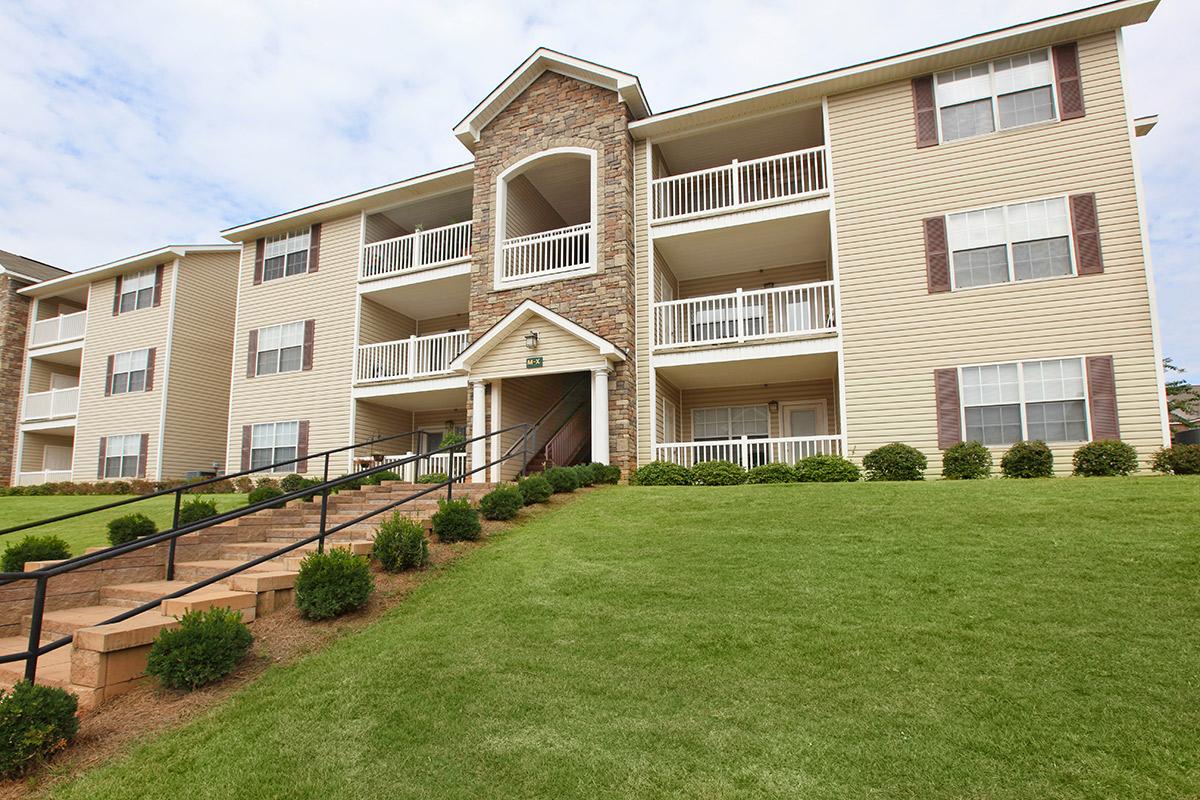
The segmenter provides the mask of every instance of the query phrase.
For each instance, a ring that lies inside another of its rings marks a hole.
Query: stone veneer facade
[[[29,310],[29,300],[16,293],[24,284],[14,281],[10,275],[0,275],[0,485],[8,485],[13,471],[21,401],[23,366]]]

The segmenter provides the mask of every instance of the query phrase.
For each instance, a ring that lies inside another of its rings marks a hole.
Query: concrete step
[[[274,552],[287,542],[263,541],[259,542],[238,543],[226,545],[222,551],[222,558],[245,561]],[[346,549],[357,555],[369,555],[373,545],[372,540],[356,539],[332,539],[326,541],[326,548]],[[318,544],[314,542],[302,546],[267,562],[290,568],[291,562],[302,560],[307,554],[318,551]]]
[[[191,582],[199,581],[245,564],[245,559],[214,559],[176,563],[175,579]],[[278,568],[263,564],[248,568],[248,571],[264,571]]]
[[[163,580],[105,586],[100,589],[100,599],[102,604],[114,606],[134,607],[186,588],[195,581],[178,580],[168,581]],[[224,583],[218,583],[206,588],[219,590],[230,588]]]
[[[128,611],[129,606],[103,605],[96,605],[61,609],[44,612],[42,626],[43,635],[53,635],[57,637],[73,634],[81,628],[93,627],[110,618]],[[28,633],[31,622],[31,615],[24,615],[22,622],[22,631]]]
[[[64,689],[70,688],[70,673],[72,646],[68,644],[41,656],[38,661],[37,674],[37,683]],[[10,688],[24,677],[25,661],[0,663],[0,687]],[[28,637],[0,637],[0,655],[6,655],[25,651],[28,645]],[[49,643],[59,636],[42,637],[42,643]]]

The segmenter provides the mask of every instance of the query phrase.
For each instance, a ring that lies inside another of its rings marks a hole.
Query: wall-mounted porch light
[[[779,402],[776,400],[770,400],[768,403],[769,412],[773,414],[778,412],[779,408]]]
[[[532,329],[524,338],[526,347],[531,350],[535,350],[538,346],[539,336],[538,331]]]

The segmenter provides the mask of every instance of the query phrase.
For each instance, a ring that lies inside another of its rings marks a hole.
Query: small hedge
[[[868,481],[915,481],[924,479],[924,471],[927,465],[927,459],[922,452],[906,444],[895,442],[878,448],[867,454],[863,459],[863,467]]]
[[[448,475],[445,473],[427,473],[417,477],[417,483],[422,484],[439,484],[448,481]]]
[[[179,522],[180,526],[195,523],[216,515],[218,511],[215,501],[196,498],[185,503],[180,507]]]
[[[1053,453],[1044,441],[1037,440],[1016,442],[1006,451],[1001,460],[1001,472],[1004,477],[1027,479],[1053,477]]]
[[[855,482],[860,480],[861,476],[859,468],[852,462],[840,456],[831,454],[816,454],[801,459],[795,466],[797,480],[801,482]]]
[[[383,470],[373,474],[364,479],[364,484],[369,485],[379,485],[386,481],[400,481],[403,479],[401,475],[391,470]]]
[[[691,468],[693,483],[699,485],[714,486],[737,485],[744,484],[747,479],[746,471],[739,465],[727,460],[700,461]]]
[[[53,496],[142,495],[188,485],[195,482],[187,480],[158,481],[134,480],[79,482],[68,481],[25,486],[10,486],[0,487],[0,497],[15,496]],[[237,481],[221,480],[188,491],[212,494],[243,492],[248,491],[249,487],[243,489],[236,486]]]
[[[543,475],[550,484],[555,493],[567,493],[574,492],[579,486],[577,473],[573,468],[565,467],[552,467],[543,471]]]
[[[517,487],[511,484],[500,484],[492,491],[482,497],[480,501],[480,511],[485,519],[492,520],[508,520],[514,518],[525,504],[523,495]]]
[[[591,487],[595,482],[595,474],[590,464],[582,464],[570,467],[575,473],[580,487]]]
[[[1073,456],[1073,471],[1075,475],[1087,477],[1125,476],[1137,471],[1138,463],[1136,450],[1130,445],[1118,440],[1097,440],[1088,443],[1077,449]]]
[[[131,542],[137,539],[157,533],[157,528],[154,522],[144,514],[138,513],[132,513],[109,521],[107,525],[107,534],[109,543],[114,546]]]
[[[423,567],[428,563],[428,541],[423,526],[395,511],[392,517],[379,525],[374,538],[372,554],[380,563],[383,569],[389,572],[396,572]]]
[[[441,542],[470,541],[479,539],[482,529],[479,514],[465,498],[460,500],[439,500],[439,509],[432,517],[433,530]]]
[[[150,649],[146,670],[147,674],[157,677],[166,688],[181,690],[192,690],[219,680],[231,672],[249,651],[254,639],[240,613],[224,608],[212,608],[201,611],[189,611],[182,616],[178,628],[161,630]]]
[[[75,696],[61,689],[20,681],[9,691],[0,690],[0,778],[18,777],[66,747],[73,741],[78,731],[77,702]]]
[[[691,470],[675,463],[664,461],[653,461],[638,468],[634,474],[634,479],[637,485],[648,486],[683,485],[691,485],[694,479]]]
[[[310,620],[321,620],[333,618],[365,606],[374,588],[374,582],[367,558],[353,554],[347,550],[335,547],[322,553],[315,552],[305,557],[301,563],[294,587],[296,602],[302,616]]]
[[[942,476],[947,479],[982,479],[990,476],[993,460],[990,450],[978,441],[965,441],[956,443],[946,450],[943,455],[943,465]]]
[[[26,562],[57,560],[70,558],[71,554],[68,544],[58,536],[50,535],[27,535],[18,542],[8,543],[0,560],[0,572],[22,572]]]
[[[283,495],[283,490],[279,487],[267,484],[260,484],[248,494],[247,501],[249,505],[265,502]],[[286,504],[285,500],[267,507],[271,508],[281,508]]]
[[[1183,475],[1195,475],[1200,474],[1200,444],[1176,444],[1171,447],[1160,450],[1153,458],[1152,467],[1155,471],[1168,474]]]
[[[547,502],[553,493],[553,488],[547,479],[539,473],[525,477],[517,482],[517,489],[521,494],[525,505]]]
[[[798,481],[798,476],[795,469],[790,465],[779,462],[773,462],[756,466],[747,471],[746,483],[751,484],[766,484],[793,483]]]
[[[621,472],[618,466],[593,462],[590,466],[592,467],[594,476],[595,483],[600,484],[617,484],[621,476]]]
[[[301,490],[307,487],[310,483],[308,479],[297,473],[291,473],[282,478],[279,483],[279,487],[286,493],[293,493]]]

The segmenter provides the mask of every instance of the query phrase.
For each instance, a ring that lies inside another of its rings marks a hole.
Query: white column
[[[469,438],[480,436],[486,432],[486,384],[482,381],[472,381],[472,417]],[[486,462],[486,440],[480,439],[472,442],[470,456],[471,462],[469,469],[473,470]],[[485,483],[487,479],[486,472],[472,472],[472,482]]]
[[[502,420],[501,401],[502,380],[498,379],[491,381],[491,430],[499,430],[503,428]],[[490,438],[491,450],[491,461],[498,461],[502,454],[502,437],[497,436]],[[497,463],[492,466],[490,470],[492,482],[499,482],[501,478],[501,464]]]
[[[598,463],[609,464],[609,413],[608,368],[601,368],[592,370],[591,391],[591,460]]]

